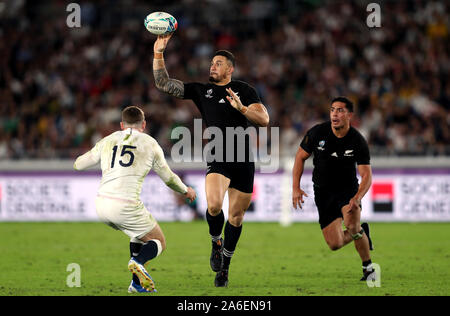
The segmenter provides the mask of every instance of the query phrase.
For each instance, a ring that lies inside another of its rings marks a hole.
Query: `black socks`
[[[242,229],[242,225],[238,227],[233,226],[228,220],[225,226],[224,239],[223,262],[223,268],[224,270],[228,270],[230,262],[241,234]]]
[[[221,211],[218,215],[214,216],[210,215],[207,209],[206,214],[206,219],[208,223],[209,227],[209,232],[213,240],[214,241],[218,241],[214,239],[220,239],[221,234],[222,236],[222,231],[225,219],[224,214],[222,210]]]
[[[368,261],[364,261],[362,264],[363,266],[363,270],[368,270],[369,267],[371,272],[372,268],[372,265],[371,267],[372,261],[369,259]]]
[[[133,257],[139,262],[139,263],[143,265],[150,260],[154,258],[158,255],[158,247],[157,243],[153,240],[151,240],[146,243],[142,245],[141,249],[138,255]]]
[[[238,227],[233,226],[228,220],[225,225],[224,233],[223,266],[223,270],[228,270],[229,265],[242,231],[242,225]],[[217,242],[222,237],[222,231],[225,219],[222,209],[219,214],[215,216],[210,215],[208,211],[206,213],[206,217],[209,227],[209,232],[211,236],[213,242]]]
[[[156,257],[162,252],[161,243],[159,240],[153,239],[144,244],[138,243],[130,242],[130,256],[136,260],[139,263],[143,265],[152,259]],[[134,273],[133,278],[134,283],[140,285],[139,279]]]
[[[142,245],[141,243],[136,243],[130,242],[130,257],[136,257],[139,253],[141,249]],[[134,274],[132,274],[134,283],[140,285],[140,281],[138,277]]]

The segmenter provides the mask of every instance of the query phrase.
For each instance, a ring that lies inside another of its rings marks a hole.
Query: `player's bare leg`
[[[245,212],[248,208],[251,202],[252,194],[242,192],[233,188],[228,188],[229,204],[228,220],[225,226],[225,230],[224,237],[225,235],[223,254],[223,265],[221,269],[217,274],[215,280],[215,287],[224,287],[228,285],[228,273],[230,262],[241,234],[242,228],[242,224]]]
[[[221,174],[217,173],[211,173],[206,176],[205,184],[206,196],[208,208],[208,213],[213,216],[217,216],[222,210],[223,201],[229,185],[231,180]]]
[[[337,218],[331,223],[322,230],[323,235],[326,242],[329,247],[332,251],[336,251],[349,243],[353,240],[349,231],[347,230],[343,231],[342,226],[342,218]]]
[[[148,233],[144,236],[138,239],[145,243],[151,240],[159,240],[161,244],[162,250],[163,252],[166,248],[166,244],[165,237],[158,223],[156,226]]]
[[[344,217],[344,224],[347,228],[351,235],[354,240],[356,250],[359,254],[362,261],[363,269],[363,277],[360,279],[363,281],[370,277],[371,278],[376,278],[374,270],[372,267],[372,262],[371,262],[369,241],[368,236],[364,232],[360,224],[361,208],[358,206],[351,207],[347,205],[342,208],[342,213]]]
[[[210,259],[210,263],[211,269],[215,272],[220,271],[223,259],[223,245],[222,232],[225,219],[222,209],[223,201],[231,180],[219,173],[211,173],[206,176],[205,186],[208,209],[206,213],[206,217],[212,242],[212,247]]]
[[[228,220],[232,225],[237,227],[242,225],[243,220],[245,212],[251,204],[252,193],[245,193],[240,191],[233,188],[228,188],[229,204],[229,213]]]
[[[355,247],[360,256],[362,261],[370,260],[370,252],[368,239],[365,233],[361,236],[357,235],[361,232],[360,218],[361,212],[361,208],[357,207],[351,208],[347,205],[342,208],[342,213],[344,217],[344,224],[349,232],[350,232],[351,236],[355,236]]]
[[[166,244],[164,235],[158,223],[150,232],[139,238],[139,240],[144,243],[140,248],[138,254],[135,256],[133,255],[129,262],[128,267],[131,272],[139,279],[139,285],[141,286],[149,292],[156,292],[154,283],[150,275],[145,268],[145,264],[149,261],[160,255],[166,248]]]

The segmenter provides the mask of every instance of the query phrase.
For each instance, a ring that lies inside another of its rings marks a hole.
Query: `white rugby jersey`
[[[140,196],[144,179],[151,169],[155,171],[168,187],[176,191],[183,194],[187,192],[187,188],[176,174],[171,171],[164,157],[163,151],[155,139],[150,136],[135,129],[129,128],[128,129],[115,132],[102,139],[88,152],[77,158],[74,164],[74,169],[78,170],[82,170],[97,164],[100,160],[102,172],[102,179],[98,194],[104,196],[136,201],[140,200]]]

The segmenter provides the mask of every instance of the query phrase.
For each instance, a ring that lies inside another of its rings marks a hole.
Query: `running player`
[[[360,224],[361,208],[361,200],[370,188],[372,176],[369,149],[367,143],[361,134],[349,124],[353,114],[353,103],[345,97],[339,97],[332,100],[330,111],[330,121],[315,126],[308,131],[302,141],[296,155],[293,171],[293,208],[302,207],[303,197],[308,195],[300,188],[300,181],[303,173],[305,160],[314,154],[313,165],[314,163],[313,178],[315,201],[319,214],[319,221],[325,240],[331,250],[335,251],[353,241],[363,263],[363,276],[361,280],[375,277],[369,250],[373,249],[369,233],[369,227],[367,223]],[[361,182],[358,186],[355,164],[361,177]],[[346,230],[342,230],[342,220],[343,218]]]
[[[226,131],[229,127],[246,129],[250,122],[258,126],[267,126],[269,122],[269,117],[266,109],[260,100],[254,88],[244,82],[232,80],[232,75],[235,65],[235,59],[232,53],[223,50],[216,52],[211,61],[209,83],[184,83],[178,80],[169,78],[165,65],[163,54],[171,35],[158,37],[154,45],[154,51],[153,70],[156,86],[159,90],[181,99],[191,99],[196,105],[205,121],[208,128],[218,128],[222,133],[225,145],[216,149],[224,155],[217,152],[211,152],[211,159],[207,159],[206,192],[207,206],[206,217],[212,242],[212,248],[210,262],[212,270],[216,272],[215,287],[224,287],[228,285],[228,274],[230,262],[241,234],[244,214],[251,202],[255,167],[249,152],[249,140],[245,138],[245,153],[239,153],[235,142],[233,147],[234,157],[229,150],[230,157],[227,157],[226,147],[235,140],[226,137]],[[228,191],[229,202],[228,219],[224,231],[224,239],[222,239],[222,230],[225,222],[222,208],[224,197]],[[238,156],[245,155],[245,159],[239,160]]]
[[[102,177],[96,200],[96,210],[100,219],[113,228],[122,231],[130,237],[130,260],[127,267],[133,274],[133,278],[129,287],[128,292],[156,292],[153,281],[144,266],[148,261],[160,255],[166,247],[165,237],[158,223],[141,202],[140,195],[144,178],[152,168],[165,183],[173,190],[182,194],[192,202],[196,196],[195,191],[183,183],[178,176],[171,171],[164,157],[163,151],[155,139],[144,133],[146,123],[143,111],[134,105],[123,109],[122,115],[121,130],[113,133],[99,141],[92,150],[77,158],[74,164],[75,170],[82,170],[101,163]]]

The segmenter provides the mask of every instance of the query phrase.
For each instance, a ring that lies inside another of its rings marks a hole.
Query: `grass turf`
[[[209,266],[210,242],[206,222],[178,223],[162,223],[161,225],[166,237],[167,250],[159,257],[151,261],[147,267],[155,282],[158,292],[150,295],[159,296],[266,296],[323,295],[450,295],[450,223],[371,223],[371,233],[376,247],[371,260],[381,266],[381,286],[371,288],[358,280],[361,276],[361,261],[352,244],[332,253],[325,244],[318,224],[298,223],[285,228],[276,223],[244,223],[243,232],[231,264],[228,288],[214,288],[214,275]],[[127,236],[100,223],[0,223],[0,295],[126,295],[131,276],[127,269],[129,240]],[[66,271],[69,263],[78,263],[81,268],[81,287],[67,287],[66,280],[72,271]]]

